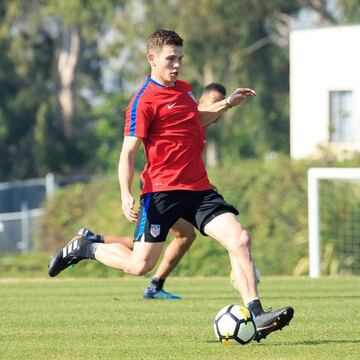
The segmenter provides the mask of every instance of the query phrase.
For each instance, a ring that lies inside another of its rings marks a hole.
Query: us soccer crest
[[[155,239],[158,235],[159,237],[160,231],[160,225],[156,224],[152,224],[151,226],[150,224],[150,233]]]

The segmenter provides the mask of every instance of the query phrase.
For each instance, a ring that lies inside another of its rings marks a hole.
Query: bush
[[[303,274],[307,273],[308,249],[307,220],[307,170],[310,166],[320,166],[318,164],[295,161],[283,155],[271,160],[242,160],[237,163],[226,163],[209,171],[209,177],[226,199],[239,210],[241,223],[252,234],[253,253],[256,264],[264,275],[280,275]],[[128,222],[122,214],[117,179],[101,179],[88,184],[79,184],[60,190],[46,204],[40,234],[41,249],[52,251],[60,247],[73,236],[80,227],[89,227],[99,233],[132,237],[134,225]],[[220,245],[211,239],[201,236],[198,232],[197,239],[172,274],[183,275],[228,275],[230,270],[227,253]],[[334,223],[335,213],[326,221],[330,224]],[[137,188],[138,181],[134,180],[134,187]],[[171,232],[167,238],[171,239]],[[326,238],[323,243],[328,244]]]
[[[53,251],[63,245],[72,238],[81,227],[89,227],[100,233],[111,233],[132,236],[133,231],[132,226],[122,215],[118,184],[116,178],[106,178],[87,183],[81,183],[73,185],[57,190],[52,198],[47,201],[44,207],[44,213],[40,225],[40,232],[37,240],[38,248],[47,251]]]
[[[21,254],[5,254],[0,257],[0,277],[39,277],[43,277],[46,273],[46,266],[49,259],[49,255],[42,253],[23,253]]]
[[[294,162],[284,156],[274,160],[268,161],[253,160],[242,162],[238,165],[228,165],[219,170],[217,168],[211,176],[219,187],[219,191],[224,195],[226,199],[237,207],[240,213],[240,221],[251,234],[254,260],[263,273],[268,275],[275,274],[291,274],[298,261],[307,254],[307,210],[306,167],[300,163]]]
[[[50,254],[37,252],[31,252],[27,253],[15,254],[16,253],[8,254],[4,254],[0,256],[0,277],[11,278],[24,278],[47,277],[47,265],[50,259]],[[98,262],[94,261],[84,261],[76,265],[74,269],[70,268],[60,274],[59,277],[87,277],[91,276],[96,277],[119,277],[123,276],[123,273],[104,266]]]

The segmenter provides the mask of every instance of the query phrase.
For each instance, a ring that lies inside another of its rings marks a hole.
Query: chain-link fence
[[[0,253],[30,251],[37,247],[34,241],[42,211],[41,207],[46,198],[52,194],[57,187],[63,187],[78,182],[86,182],[90,180],[91,176],[79,176],[55,177],[49,173],[44,179],[34,179],[23,181],[17,181],[4,183],[0,183]]]
[[[28,210],[24,202],[21,212],[5,213],[0,213],[0,253],[5,252],[9,252],[30,251],[35,247],[34,240],[37,229],[38,221],[42,213],[42,209],[36,209]]]

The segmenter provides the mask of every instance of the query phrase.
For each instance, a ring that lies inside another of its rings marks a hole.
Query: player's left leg
[[[176,266],[185,253],[189,248],[195,239],[196,235],[194,228],[191,224],[183,219],[179,219],[171,228],[175,236],[175,237],[166,248],[162,259],[149,285],[144,291],[144,298],[149,299],[161,299],[172,300],[181,299],[180,296],[168,293],[162,288],[167,277]]]
[[[245,304],[259,298],[257,293],[256,280],[253,261],[251,253],[251,240],[248,233],[241,225],[233,213],[227,212],[217,216],[204,226],[204,232],[218,241],[229,253],[230,260],[236,289],[239,291]]]
[[[289,306],[272,311],[264,311],[258,296],[254,266],[251,254],[251,239],[249,234],[243,228],[234,214],[229,212],[220,214],[207,223],[204,228],[204,232],[218,241],[228,250],[233,274],[235,281],[235,285],[242,297],[244,303],[255,316],[255,321],[257,329],[255,340],[259,341],[264,338],[273,331],[280,330],[285,326],[288,325],[294,314],[294,309]]]

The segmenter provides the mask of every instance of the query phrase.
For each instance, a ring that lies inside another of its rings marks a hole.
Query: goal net
[[[347,274],[360,274],[360,168],[311,168],[308,172],[308,215],[309,237],[309,277],[318,277],[322,275]]]

